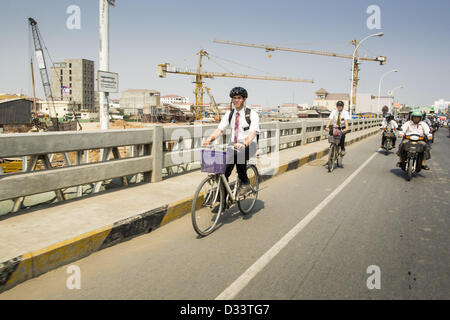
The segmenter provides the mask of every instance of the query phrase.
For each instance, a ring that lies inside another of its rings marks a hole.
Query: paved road
[[[0,295],[0,299],[213,299],[226,296],[236,299],[450,299],[450,293],[450,233],[449,201],[450,197],[450,140],[445,129],[438,132],[429,163],[431,170],[420,174],[407,183],[404,173],[395,167],[396,154],[385,155],[377,152],[381,137],[375,136],[348,147],[343,167],[329,173],[324,166],[325,159],[316,160],[308,165],[265,182],[254,213],[244,219],[235,209],[228,213],[222,226],[208,237],[199,239],[194,232],[188,215],[150,233],[96,253],[72,264],[78,266],[81,272],[81,289],[69,290],[66,286],[68,265],[21,284]],[[368,289],[368,284],[380,284],[380,289]]]

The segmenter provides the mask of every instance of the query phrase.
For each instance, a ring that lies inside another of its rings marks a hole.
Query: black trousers
[[[229,153],[233,152],[233,157],[227,160],[227,165],[225,175],[228,181],[228,179],[231,174],[236,164],[236,167],[239,179],[241,180],[243,184],[248,184],[249,180],[247,174],[247,161],[256,154],[256,150],[257,148],[256,143],[252,143],[243,150],[238,151],[233,149],[229,149]]]

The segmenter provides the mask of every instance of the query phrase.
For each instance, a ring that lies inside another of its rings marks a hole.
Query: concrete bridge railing
[[[117,178],[121,179],[124,186],[130,184],[130,177],[134,177],[135,183],[161,181],[165,174],[170,177],[177,167],[177,172],[193,170],[199,167],[201,142],[212,133],[218,125],[206,125],[167,127],[157,125],[149,128],[139,129],[78,132],[55,132],[16,134],[0,134],[0,158],[24,158],[22,172],[5,174],[0,174],[0,201],[14,200],[13,212],[20,210],[26,196],[54,191],[59,201],[67,200],[66,190],[75,187],[77,197],[83,196],[83,186],[92,185],[92,193],[99,192],[105,181]],[[327,138],[327,134],[323,129],[329,119],[303,119],[290,122],[269,122],[261,123],[261,131],[259,143],[259,153],[264,154],[279,150],[315,142]],[[360,131],[380,125],[382,119],[357,119],[350,121],[350,131]],[[218,144],[223,144],[230,140],[230,129],[219,139]],[[56,157],[60,158],[57,167],[54,161]]]

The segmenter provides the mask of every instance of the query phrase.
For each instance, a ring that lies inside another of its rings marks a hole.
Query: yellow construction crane
[[[202,70],[202,57],[209,57],[208,53],[204,50],[200,50],[197,54],[199,55],[199,59],[197,71],[173,67],[169,63],[159,64],[158,67],[158,76],[162,78],[166,78],[166,73],[182,74],[195,76],[195,82],[196,86],[195,93],[195,116],[196,120],[200,120],[202,118],[203,98],[204,91],[203,88],[203,78],[225,77],[264,80],[271,80],[282,81],[299,82],[314,83],[314,80],[283,77],[265,76],[242,74],[227,72],[223,73],[217,72],[208,72]]]
[[[333,52],[326,52],[311,50],[306,50],[274,46],[270,45],[260,44],[254,44],[238,42],[217,40],[215,38],[212,42],[231,45],[259,48],[265,49],[267,53],[268,52],[277,51],[286,51],[300,53],[319,55],[349,59],[353,59],[353,55],[332,53]],[[358,57],[356,52],[354,61],[353,76],[353,101],[352,105],[355,106],[356,102],[356,92],[358,80],[359,65],[358,60],[371,61],[378,61],[382,65],[386,64],[386,56],[380,56],[373,58]],[[357,40],[354,40],[349,43],[353,44],[356,48],[358,44]],[[354,111],[352,109],[352,114]]]
[[[205,88],[210,99],[210,107],[213,111],[215,114],[214,118],[217,123],[220,119],[220,111],[217,106],[217,104],[213,96],[210,92],[210,88],[206,87]]]

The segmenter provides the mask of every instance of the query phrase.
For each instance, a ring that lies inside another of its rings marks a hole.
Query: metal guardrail
[[[25,196],[54,191],[59,201],[67,200],[64,193],[68,188],[77,187],[77,196],[83,196],[82,185],[93,184],[92,193],[99,192],[106,179],[122,178],[123,185],[127,185],[131,176],[136,177],[135,182],[154,182],[161,181],[165,171],[168,176],[172,176],[175,167],[177,172],[195,169],[195,163],[200,163],[201,142],[214,131],[217,125],[206,125],[166,127],[159,125],[143,129],[73,132],[53,132],[0,135],[0,158],[20,158],[25,159],[22,172],[0,174],[0,201],[14,200],[13,212],[21,208]],[[261,130],[259,144],[261,154],[269,153],[276,149],[280,150],[326,139],[328,134],[324,131],[328,119],[302,119],[297,121],[287,122],[268,122],[260,124]],[[351,131],[358,131],[381,125],[381,119],[356,119],[349,122]],[[228,130],[219,140],[217,144],[225,144],[232,131]],[[57,154],[63,160],[57,168],[52,164],[52,158]],[[100,156],[96,159],[92,157],[94,151],[98,154],[100,149]]]

